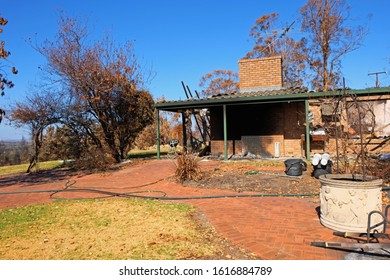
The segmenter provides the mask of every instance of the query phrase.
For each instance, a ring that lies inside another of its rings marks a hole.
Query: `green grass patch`
[[[0,167],[0,175],[4,175],[17,173],[26,172],[28,168],[29,164],[22,164],[18,165],[4,166]],[[37,164],[37,168],[40,170],[45,170],[57,168],[61,167],[65,164],[61,161],[55,160],[57,161],[51,161],[41,162]],[[35,169],[36,168],[32,169],[35,170]]]
[[[38,205],[34,206],[27,206],[23,208],[7,209],[0,211],[0,233],[1,239],[6,238],[10,238],[14,236],[26,237],[30,235],[31,229],[33,229],[35,224],[44,224],[42,225],[50,224],[54,222],[53,218],[56,211],[47,205]],[[42,219],[44,216],[44,220]]]
[[[157,158],[157,149],[148,149],[146,150],[134,149],[130,151],[127,156],[130,159],[135,159],[146,158],[150,159]],[[161,146],[160,153],[161,156],[167,155],[168,153],[169,148],[165,147],[166,146]]]
[[[78,201],[60,201],[49,204],[30,206],[4,210],[0,210],[0,259],[22,260],[39,259],[47,260],[56,259],[60,260],[111,259],[159,259],[163,260],[180,259],[202,259],[209,258],[218,253],[218,247],[206,241],[205,236],[209,236],[209,229],[202,228],[194,221],[193,216],[195,209],[189,205],[172,203],[164,203],[152,200],[115,198],[113,199]]]

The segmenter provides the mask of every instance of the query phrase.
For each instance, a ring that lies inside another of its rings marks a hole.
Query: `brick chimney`
[[[281,56],[273,56],[275,57],[270,57],[250,59],[243,59],[239,61],[239,82],[240,92],[257,91],[269,90],[276,89],[281,89],[283,85],[282,74],[282,60]]]

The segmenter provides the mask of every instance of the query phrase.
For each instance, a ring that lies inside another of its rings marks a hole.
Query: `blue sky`
[[[299,9],[307,1],[267,0],[214,1],[198,0],[137,0],[120,1],[64,0],[5,1],[1,8],[0,15],[9,21],[0,37],[6,44],[6,49],[12,53],[8,60],[0,63],[17,67],[19,74],[12,77],[15,84],[14,88],[6,91],[6,95],[0,98],[0,107],[5,108],[28,95],[31,85],[39,83],[41,76],[39,66],[45,65],[45,60],[27,42],[27,38],[35,38],[40,42],[46,39],[52,39],[57,32],[57,21],[61,10],[65,16],[87,18],[91,37],[98,39],[109,32],[118,43],[135,39],[135,51],[146,69],[153,69],[156,75],[148,87],[155,98],[164,97],[171,100],[185,99],[181,80],[193,90],[199,89],[198,83],[201,76],[216,69],[238,70],[238,62],[253,46],[248,35],[257,18],[267,13],[276,12],[280,14],[281,28],[297,19],[299,14]],[[350,0],[352,23],[365,23],[368,14],[372,14],[368,35],[360,49],[349,54],[342,60],[343,74],[349,87],[357,89],[375,86],[375,76],[369,76],[368,73],[383,71],[389,73],[390,63],[390,22],[387,18],[390,4],[388,0],[359,1]],[[28,140],[28,131],[21,129],[12,129],[5,119],[0,125],[0,140],[20,140],[23,134]],[[381,85],[390,86],[390,78],[387,74],[379,76]],[[295,24],[290,35],[300,36],[299,25]]]

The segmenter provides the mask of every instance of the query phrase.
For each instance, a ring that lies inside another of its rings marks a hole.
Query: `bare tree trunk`
[[[39,155],[42,144],[42,137],[43,129],[41,128],[39,128],[36,133],[33,133],[34,143],[34,154],[31,159],[27,170],[26,173],[30,173],[33,167],[37,165],[39,161]]]

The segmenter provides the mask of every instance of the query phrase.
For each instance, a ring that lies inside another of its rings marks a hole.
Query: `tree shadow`
[[[317,213],[319,219],[320,219],[321,211],[320,210],[320,206],[317,206],[315,209],[315,210]]]
[[[43,170],[30,173],[20,173],[9,175],[5,175],[0,177],[0,189],[16,185],[28,186],[47,183],[52,183],[58,181],[66,180],[74,176],[76,172],[68,168],[61,168],[59,169]]]
[[[151,152],[140,153],[136,154],[131,154],[127,156],[127,159],[150,159],[157,158],[157,153],[155,151],[151,151]],[[160,156],[165,156],[169,153],[167,152],[162,152],[161,151]]]

